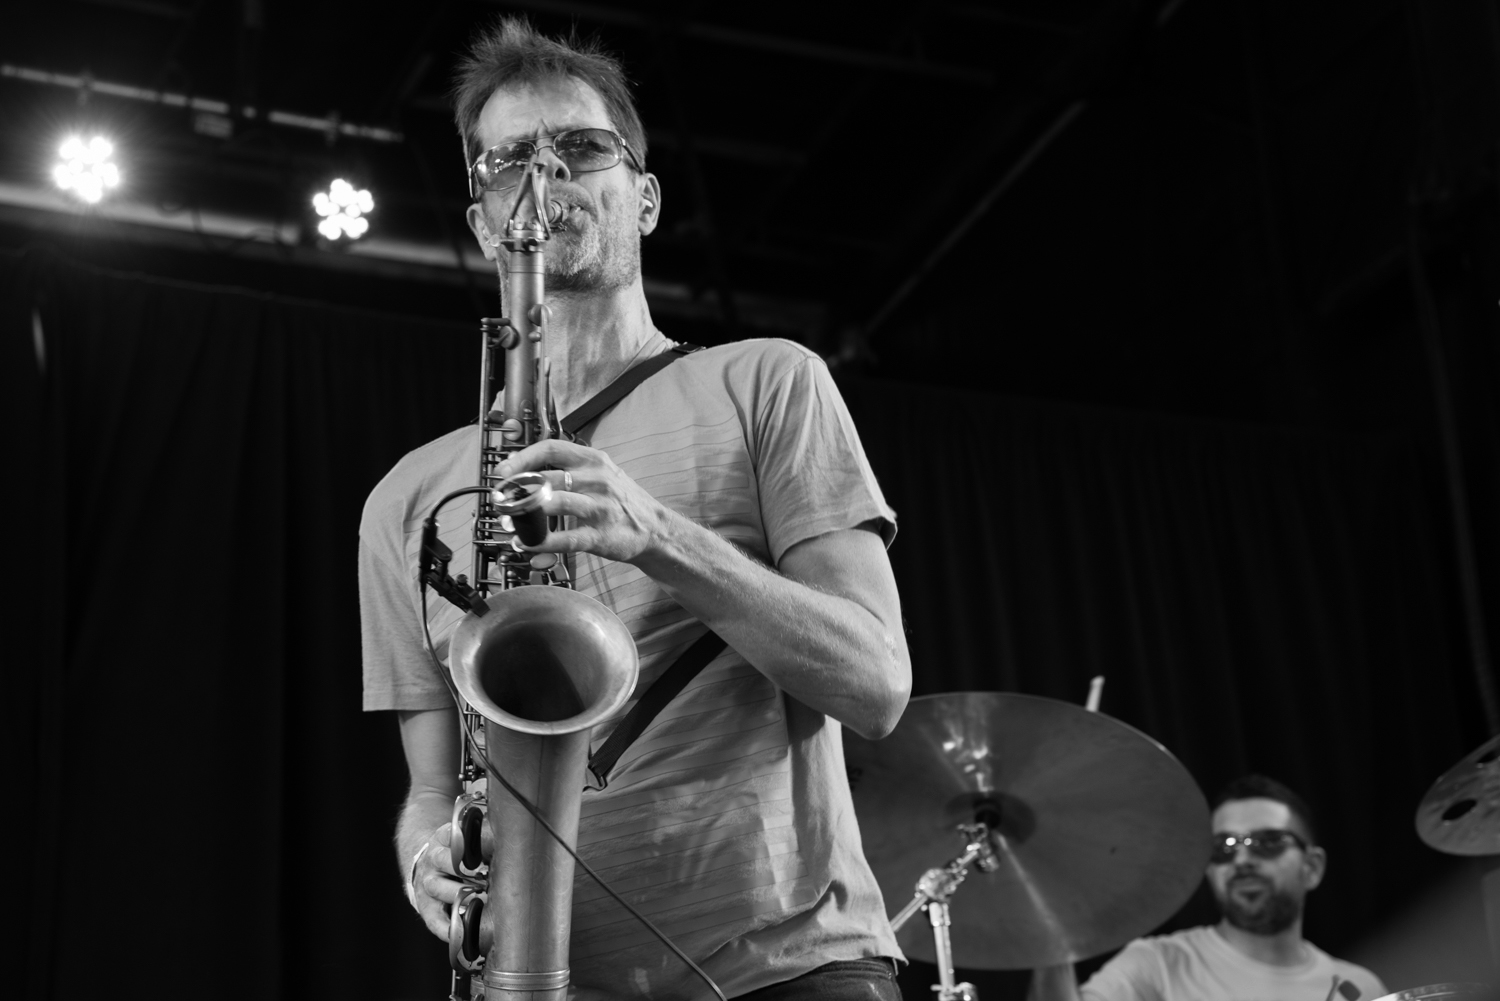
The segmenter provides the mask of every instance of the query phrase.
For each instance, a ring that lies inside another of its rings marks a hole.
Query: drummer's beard
[[[1222,914],[1230,925],[1253,934],[1268,936],[1278,934],[1288,929],[1301,917],[1303,902],[1299,896],[1276,886],[1264,877],[1257,875],[1238,875],[1231,879],[1223,894],[1214,893]],[[1237,883],[1247,887],[1259,886],[1262,891],[1247,898],[1235,892]]]

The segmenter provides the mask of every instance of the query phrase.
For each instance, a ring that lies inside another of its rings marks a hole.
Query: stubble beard
[[[549,249],[544,285],[546,292],[556,294],[583,294],[614,291],[629,285],[638,269],[639,254],[637,246],[621,246],[622,241],[614,234],[610,240],[603,239],[599,225],[585,225],[581,231],[575,230],[560,236]]]
[[[629,219],[623,219],[613,210],[612,198],[601,198],[600,218],[589,216],[578,224],[561,226],[545,249],[544,292],[553,295],[576,295],[615,291],[632,285],[640,271],[639,233]],[[502,285],[507,284],[502,270]]]
[[[1247,904],[1229,890],[1217,899],[1223,917],[1234,927],[1253,934],[1268,936],[1278,934],[1288,929],[1300,918],[1302,911],[1302,902],[1291,894],[1273,887],[1255,904]]]

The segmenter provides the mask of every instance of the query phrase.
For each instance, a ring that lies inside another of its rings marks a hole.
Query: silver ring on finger
[[[563,484],[562,488],[564,492],[572,492],[573,488],[573,478],[571,472],[568,470],[563,470]]]

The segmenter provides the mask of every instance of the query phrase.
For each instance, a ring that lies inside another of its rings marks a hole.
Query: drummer
[[[1326,851],[1317,844],[1311,812],[1296,792],[1265,776],[1249,775],[1233,782],[1213,801],[1212,822],[1213,849],[1205,875],[1222,915],[1218,924],[1132,941],[1079,988],[1071,963],[1034,971],[1031,1001],[1123,1001],[1330,1001],[1340,1001],[1371,1001],[1387,993],[1379,978],[1366,969],[1331,957],[1302,936],[1302,915],[1306,894],[1320,885],[1326,870]]]

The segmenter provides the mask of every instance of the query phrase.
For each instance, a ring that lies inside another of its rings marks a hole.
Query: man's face
[[[540,154],[548,169],[548,197],[568,207],[546,248],[546,287],[549,292],[590,292],[624,288],[636,280],[640,270],[640,237],[654,229],[660,206],[659,186],[653,174],[639,175],[625,162],[605,170],[573,175],[549,147]],[[554,77],[518,88],[499,88],[481,110],[477,130],[482,149],[517,139],[537,140],[566,130],[588,127],[616,130],[596,90],[573,77]],[[468,222],[487,258],[503,262],[507,251],[491,242],[502,234],[516,192],[512,190],[484,193],[482,199],[467,211]]]
[[[1231,925],[1253,934],[1274,935],[1289,928],[1302,914],[1306,893],[1320,884],[1327,860],[1320,846],[1304,850],[1293,843],[1276,859],[1263,859],[1251,854],[1243,845],[1237,845],[1233,861],[1207,865],[1206,878],[1224,917]],[[1306,839],[1308,835],[1287,805],[1270,799],[1249,799],[1224,802],[1212,815],[1212,830],[1215,836],[1228,835],[1242,836],[1260,830],[1290,830]]]

